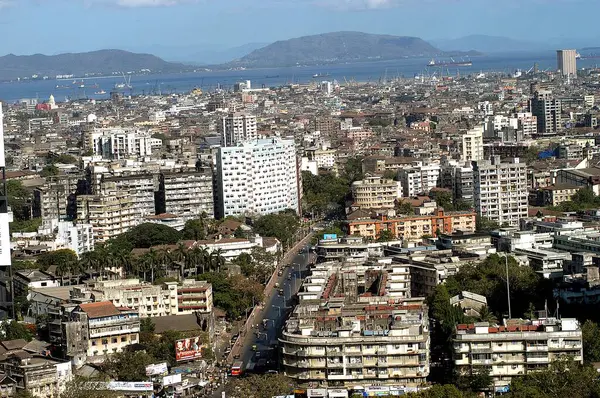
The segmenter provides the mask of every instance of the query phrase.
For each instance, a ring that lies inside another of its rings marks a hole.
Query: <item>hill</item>
[[[481,35],[470,35],[461,38],[453,39],[432,40],[433,44],[446,51],[461,51],[474,50],[486,53],[491,53],[521,51],[530,51],[541,50],[546,48],[545,44],[518,40],[506,37]]]
[[[148,69],[153,72],[172,72],[186,69],[186,65],[167,62],[153,55],[135,53],[119,50],[101,50],[92,52],[78,53],[68,53],[48,56],[40,54],[28,55],[17,55],[11,54],[0,57],[0,79],[14,79],[18,77],[29,77],[35,74],[42,76],[55,76],[59,74],[72,74],[80,76],[87,73],[95,73],[108,74],[116,72],[138,71],[142,69]]]
[[[268,67],[325,64],[373,60],[396,59],[411,57],[425,57],[459,55],[465,55],[457,53],[447,53],[436,48],[420,38],[399,36],[369,34],[358,32],[336,32],[295,38],[276,42],[251,52],[242,58],[230,62],[227,66],[246,67]]]

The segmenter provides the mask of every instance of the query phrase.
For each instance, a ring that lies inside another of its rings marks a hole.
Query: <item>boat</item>
[[[327,73],[325,74],[321,73],[318,73],[313,75],[313,78],[316,78],[327,77],[331,75]]]
[[[102,95],[106,94],[106,91],[102,90],[94,93],[96,94],[94,95]]]
[[[266,75],[265,78],[267,79],[278,78],[281,76],[277,75]]]
[[[581,59],[582,57],[580,53],[576,53],[575,58],[577,59]]]
[[[430,59],[432,60],[426,65],[429,67],[446,67],[450,66],[465,67],[469,67],[473,65],[472,61],[469,60],[465,61],[454,61],[454,59],[451,59],[451,61],[445,61],[439,62],[434,59]]]

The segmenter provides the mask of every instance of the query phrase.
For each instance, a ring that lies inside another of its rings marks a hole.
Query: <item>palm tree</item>
[[[187,261],[188,253],[187,247],[183,243],[179,242],[176,249],[172,251],[171,256],[175,262],[179,263],[179,269],[182,280],[184,277],[185,266]]]
[[[479,321],[483,322],[487,322],[491,324],[495,324],[498,321],[496,317],[493,312],[491,312],[489,308],[486,304],[484,307],[483,305],[479,311],[479,315],[478,317]]]
[[[225,260],[223,256],[222,255],[223,251],[220,249],[218,249],[211,252],[209,262],[211,270],[215,271],[220,272],[221,268],[225,265]]]
[[[64,278],[69,272],[69,264],[65,262],[62,262],[56,266],[56,275],[60,277],[61,281],[61,286],[64,286]]]

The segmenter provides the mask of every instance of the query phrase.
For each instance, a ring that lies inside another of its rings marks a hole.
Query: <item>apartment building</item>
[[[114,183],[112,184],[105,184],[103,191],[96,195],[78,195],[76,199],[76,217],[77,223],[91,224],[95,243],[102,243],[128,230],[140,221],[135,217],[137,211],[134,207],[132,199],[126,192],[118,191]]]
[[[319,168],[330,170],[334,170],[336,166],[337,154],[337,150],[333,149],[307,148],[305,151],[309,161],[315,161],[318,169]]]
[[[411,298],[391,295],[395,285],[401,285],[407,294],[409,282],[408,269],[404,265],[385,266],[363,272],[356,268],[346,269],[338,263],[325,263],[318,265],[306,279],[299,294],[299,302],[285,326],[280,339],[282,350],[282,362],[285,374],[300,384],[323,387],[380,386],[404,386],[401,388],[413,388],[423,384],[429,372],[429,336],[427,306],[422,298]]]
[[[156,214],[161,214],[166,213],[178,215],[186,220],[199,218],[203,213],[212,218],[214,214],[213,180],[211,171],[207,171],[171,173],[164,172],[160,174],[159,179],[158,189],[155,196],[156,201],[155,205]]]
[[[464,324],[457,325],[453,340],[455,356],[454,363],[457,369],[461,374],[468,375],[473,374],[482,369],[490,370],[490,375],[493,379],[496,391],[502,391],[506,389],[513,377],[524,375],[537,370],[547,368],[551,362],[562,356],[570,356],[577,362],[583,363],[582,333],[577,319],[567,319],[543,318],[536,320],[507,320],[503,326],[491,325],[486,322],[472,324],[468,325]]]
[[[537,116],[535,116],[530,112],[520,112],[512,115],[510,123],[511,126],[515,126],[514,119],[516,119],[516,126],[517,130],[521,131],[524,139],[530,139],[537,135],[538,130],[538,125]]]
[[[440,187],[451,190],[454,201],[461,200],[469,203],[473,203],[474,178],[472,165],[470,161],[465,162],[464,164],[453,161],[446,161],[441,164],[440,179]]]
[[[438,233],[450,234],[456,231],[475,232],[476,217],[476,213],[472,211],[456,212],[447,212],[440,208],[437,208],[434,214],[418,216],[408,216],[388,217],[383,215],[376,219],[363,219],[349,220],[344,223],[344,227],[349,235],[356,235],[371,239],[375,239],[380,235],[382,231],[391,231],[395,238],[407,241],[419,241],[425,236],[437,237]]]
[[[484,158],[483,135],[484,131],[484,126],[477,126],[477,127],[469,131],[462,136],[462,148],[461,159],[464,161],[473,161],[485,159]]]
[[[38,187],[33,190],[33,196],[32,213],[33,217],[41,217],[44,221],[49,220],[65,220],[68,216],[69,196],[77,192],[77,186],[80,176],[74,175],[50,176],[43,185]]]
[[[418,162],[416,166],[399,169],[399,177],[402,187],[404,197],[413,197],[420,193],[428,193],[433,188],[437,187],[440,179],[441,169],[440,164],[425,164]]]
[[[396,181],[378,176],[367,176],[362,180],[353,182],[351,186],[352,194],[354,201],[353,205],[360,208],[394,208],[396,199],[402,196],[400,183]]]
[[[124,192],[131,201],[135,216],[136,221],[141,223],[144,217],[156,214],[155,203],[155,191],[158,191],[158,175],[144,172],[141,167],[138,173],[133,172],[126,175],[110,176],[105,173],[96,174],[92,177],[95,181],[92,184],[92,190],[94,194],[101,192],[106,189],[104,185],[114,186],[117,191]]]
[[[160,149],[162,142],[160,139],[153,138],[149,132],[131,128],[119,128],[98,128],[88,132],[84,132],[84,149],[92,151],[94,155],[101,156],[105,159],[125,159],[135,157],[144,157],[152,155],[153,150]]]
[[[109,301],[78,304],[70,313],[66,314],[67,319],[62,323],[62,338],[63,352],[72,359],[73,364],[77,366],[86,362],[97,363],[103,362],[108,355],[122,351],[125,347],[139,342],[140,320],[138,312],[127,308],[118,309]]]
[[[232,147],[219,147],[216,157],[216,179],[217,193],[216,216],[220,218],[232,215],[257,214],[261,215],[279,212],[290,208],[300,214],[301,196],[301,177],[293,139],[272,138],[248,142]]]
[[[222,118],[218,126],[218,131],[221,138],[221,145],[226,147],[235,146],[246,141],[256,140],[258,137],[256,116],[245,113],[237,112],[233,112]]]
[[[555,135],[563,130],[561,113],[562,111],[562,107],[561,100],[554,97],[551,91],[547,90],[540,90],[535,92],[534,96],[530,101],[531,114],[537,118],[537,135],[542,136]]]
[[[137,278],[111,281],[96,281],[89,288],[81,289],[78,295],[84,295],[89,294],[94,301],[109,301],[117,308],[127,308],[137,311],[140,317],[152,317],[191,314],[196,312],[207,313],[212,312],[213,304],[212,285],[204,281],[198,281],[191,279],[185,279],[180,285],[176,282],[167,282],[159,286],[140,282]]]
[[[517,227],[521,218],[527,217],[528,213],[527,168],[526,164],[515,158],[508,162],[501,162],[500,156],[493,156],[491,160],[473,162],[474,178],[474,201],[476,210],[479,215],[501,224],[506,224]]]
[[[564,50],[557,50],[557,69],[560,74],[565,77],[573,78],[577,78],[577,50],[573,49],[566,49]]]
[[[545,206],[556,206],[562,203],[567,201],[571,201],[573,197],[581,188],[573,185],[559,184],[541,188],[538,194],[538,205]]]

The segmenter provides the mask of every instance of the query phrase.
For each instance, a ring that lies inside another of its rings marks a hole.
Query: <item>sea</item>
[[[420,58],[324,65],[320,66],[299,66],[295,67],[208,71],[200,68],[194,72],[163,74],[143,74],[127,76],[131,88],[123,89],[124,93],[134,95],[157,94],[175,94],[188,92],[198,87],[205,91],[212,91],[218,89],[231,89],[235,83],[250,80],[253,88],[275,87],[293,83],[307,83],[313,81],[336,81],[342,84],[348,81],[363,82],[374,82],[399,78],[410,78],[421,75],[458,75],[465,76],[483,73],[500,73],[510,75],[519,69],[524,73],[531,69],[537,63],[539,71],[556,69],[556,56],[554,52],[520,53],[487,55],[468,58],[474,64],[470,67],[428,67],[429,58]],[[13,103],[25,99],[36,98],[45,102],[52,94],[57,102],[70,101],[86,98],[95,99],[108,99],[116,84],[126,84],[124,76],[115,76],[65,79],[31,80],[0,82],[0,100],[7,103]],[[600,63],[600,59],[578,59],[578,68],[594,68]]]

